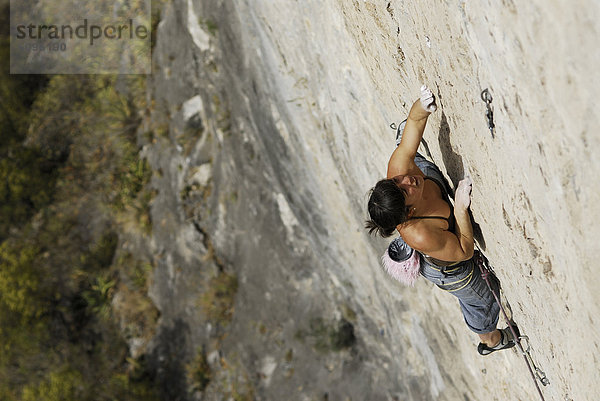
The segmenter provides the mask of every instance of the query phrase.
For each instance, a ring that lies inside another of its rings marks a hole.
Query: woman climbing
[[[438,167],[417,152],[429,115],[436,110],[435,99],[430,89],[423,85],[420,98],[413,104],[408,117],[398,128],[396,142],[397,146],[389,160],[386,179],[380,180],[370,192],[368,207],[369,219],[365,224],[370,234],[375,233],[387,238],[397,231],[401,235],[391,243],[383,258],[385,269],[395,278],[412,285],[419,274],[457,297],[467,326],[481,338],[477,351],[482,355],[513,347],[515,343],[509,327],[502,330],[496,329],[499,315],[499,307],[495,301],[492,293],[478,272],[475,260],[473,232],[469,212],[471,189],[471,181],[468,177],[460,181],[456,190],[454,208],[450,202],[451,190]],[[494,280],[495,291],[500,285]]]

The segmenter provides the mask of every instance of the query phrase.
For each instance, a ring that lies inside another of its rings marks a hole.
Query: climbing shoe
[[[516,344],[516,340],[513,336],[512,332],[508,326],[500,331],[501,337],[500,341],[495,347],[490,347],[483,343],[479,343],[478,347],[478,351],[480,355],[487,355],[493,352],[510,348],[514,347]],[[517,335],[517,336],[521,336],[520,335],[517,325],[512,325]]]

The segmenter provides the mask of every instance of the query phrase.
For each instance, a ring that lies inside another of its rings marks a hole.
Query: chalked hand
[[[456,190],[455,197],[455,208],[465,210],[469,208],[471,201],[472,182],[470,177],[467,177],[460,181]]]
[[[430,89],[425,85],[424,84],[421,88],[421,92],[420,99],[423,109],[430,113],[436,111],[437,107],[435,103],[435,97]]]

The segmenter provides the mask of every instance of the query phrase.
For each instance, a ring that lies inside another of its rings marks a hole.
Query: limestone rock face
[[[512,350],[482,358],[475,352],[478,339],[464,324],[456,299],[422,280],[413,288],[404,287],[384,274],[379,261],[388,241],[369,238],[363,228],[367,191],[383,176],[394,145],[394,132],[387,125],[404,119],[423,82],[433,89],[440,107],[429,119],[424,138],[433,158],[454,185],[467,174],[473,178],[472,213],[481,230],[479,245],[491,261],[522,332],[530,337],[531,353],[552,384],[541,389],[547,400],[592,400],[600,391],[597,381],[600,302],[600,278],[594,266],[600,254],[600,160],[592,151],[600,148],[599,119],[595,97],[600,91],[598,39],[600,4],[594,1],[503,0],[499,1],[172,0],[163,7],[158,30],[151,89],[154,109],[145,122],[145,130],[156,134],[145,150],[155,171],[152,244],[157,266],[151,295],[161,311],[161,329],[153,344],[152,362],[167,399],[219,399],[236,394],[263,400],[533,400],[539,397],[522,357]],[[490,133],[480,92],[490,88],[496,132]],[[198,353],[205,355],[211,379],[200,384],[194,365]]]

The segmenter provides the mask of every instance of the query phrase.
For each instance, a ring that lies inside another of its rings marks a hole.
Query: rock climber
[[[375,233],[388,238],[396,231],[401,235],[390,244],[383,258],[384,267],[394,277],[408,284],[414,284],[414,280],[420,275],[457,297],[466,323],[470,330],[478,334],[481,341],[477,351],[482,355],[513,347],[516,343],[509,327],[501,330],[496,329],[500,310],[491,291],[479,273],[475,260],[473,229],[469,213],[472,183],[468,177],[459,182],[454,198],[454,207],[450,202],[452,191],[438,167],[417,152],[429,115],[437,109],[434,95],[430,89],[423,85],[420,97],[412,106],[407,119],[398,126],[396,141],[397,146],[390,158],[387,169],[387,178],[380,180],[370,192],[368,203],[369,220],[365,223],[370,234]],[[492,284],[495,292],[500,286],[496,278]]]

